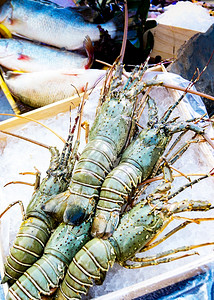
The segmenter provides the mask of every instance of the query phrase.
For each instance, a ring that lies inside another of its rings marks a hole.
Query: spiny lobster
[[[83,220],[83,223],[75,226],[63,223],[59,225],[52,235],[44,251],[44,255],[32,267],[27,270],[11,288],[12,291],[8,297],[12,297],[12,293],[18,295],[19,293],[19,288],[27,289],[26,294],[30,294],[33,289],[32,299],[41,299],[40,292],[49,296],[59,284],[59,280],[62,279],[63,273],[75,254],[82,246],[82,244],[87,242],[92,221],[91,214],[94,213],[95,198],[99,198],[99,188],[107,173],[109,172],[125,144],[131,128],[133,116],[133,110],[136,104],[138,94],[135,89],[144,72],[141,68],[137,74],[130,76],[122,89],[120,85],[123,67],[119,62],[116,67],[116,74],[111,83],[109,92],[106,97],[95,120],[89,136],[90,141],[84,149],[76,165],[68,190],[47,201],[42,207],[49,213],[52,209],[53,216],[57,221],[61,220],[62,214],[66,215],[64,208],[67,203],[67,199],[72,199],[74,211],[71,216],[73,222],[78,223]],[[61,269],[61,273],[54,272],[46,267],[46,265],[59,264]],[[39,286],[34,279],[35,271],[37,274],[36,278],[43,278],[43,283]],[[52,276],[57,279],[53,283],[47,279]],[[27,277],[33,285],[28,288]],[[58,253],[62,252],[64,254],[55,255],[54,252]],[[76,246],[73,242],[77,242]]]
[[[181,212],[190,211],[205,211],[211,209],[211,204],[207,201],[200,201],[186,200],[178,202],[170,203],[168,201],[186,188],[209,176],[208,174],[191,182],[169,196],[164,193],[167,185],[165,182],[161,185],[151,194],[147,198],[142,200],[133,208],[122,216],[118,227],[111,237],[104,239],[95,238],[86,243],[82,248],[75,256],[68,269],[64,279],[58,290],[55,298],[59,300],[64,299],[81,299],[81,294],[86,294],[91,286],[93,286],[93,282],[101,284],[102,283],[109,268],[116,262],[125,267],[130,269],[139,268],[164,263],[195,254],[195,252],[175,257],[166,257],[171,254],[190,250],[199,247],[209,245],[214,243],[206,243],[198,245],[188,246],[166,251],[155,256],[140,258],[135,256],[136,253],[144,252],[167,238],[184,227],[193,222],[199,223],[205,218],[189,219],[167,234],[161,239],[153,243],[153,241],[173,219],[173,215]],[[207,221],[214,220],[214,218],[206,218]]]
[[[51,154],[50,166],[47,171],[47,176],[42,180],[41,184],[37,186],[27,207],[25,216],[17,235],[6,261],[5,266],[4,276],[1,283],[9,282],[10,284],[17,280],[35,261],[37,261],[42,254],[45,246],[50,236],[53,229],[57,226],[57,222],[43,211],[41,207],[51,197],[65,190],[68,186],[76,159],[79,141],[75,142],[74,147],[72,152],[72,146],[74,133],[79,117],[79,112],[75,120],[75,123],[69,134],[63,149],[61,155],[56,147],[48,147]]]
[[[97,206],[91,232],[92,236],[107,238],[111,235],[118,225],[121,208],[125,201],[127,201],[129,196],[133,190],[139,183],[149,177],[153,172],[161,158],[174,133],[179,132],[183,132],[190,130],[200,134],[204,134],[204,129],[190,121],[177,122],[176,119],[167,122],[167,121],[175,107],[180,103],[182,97],[180,97],[174,105],[168,109],[161,119],[158,122],[157,108],[154,100],[149,95],[148,97],[149,117],[147,129],[143,129],[135,140],[127,148],[122,155],[119,165],[112,170],[107,176],[101,188],[100,197]]]
[[[132,122],[137,118],[135,114],[135,109],[138,98],[140,92],[137,88],[144,73],[144,68],[138,71],[134,70],[130,77],[127,79],[126,83],[122,85],[122,78],[123,66],[120,62],[116,62],[116,69],[108,91],[105,91],[101,99],[102,103],[89,134],[89,142],[84,149],[77,164],[67,191],[48,201],[43,207],[46,212],[53,215],[59,220],[63,220],[65,223],[78,225],[85,220],[89,220],[94,212],[95,206],[99,198],[100,188],[107,175],[111,170],[116,162],[128,139],[133,133],[132,126]],[[147,86],[144,84],[141,91]]]

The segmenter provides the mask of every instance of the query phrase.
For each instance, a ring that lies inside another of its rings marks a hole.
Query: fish
[[[40,42],[60,48],[64,48],[70,50],[81,49],[85,36],[89,36],[92,42],[100,40],[100,30],[98,24],[87,22],[81,13],[74,7],[65,8],[46,0],[7,0],[0,8],[0,23],[7,27],[13,35]],[[108,31],[109,34],[113,39],[116,35],[116,26],[112,20],[111,20],[103,24],[99,24],[101,28]]]
[[[43,45],[29,41],[17,38],[17,39],[10,38],[6,39],[0,39],[0,65],[10,70],[16,70],[26,72],[35,72],[53,70],[57,70],[63,72],[69,72],[73,70],[71,69],[83,68],[87,69],[91,67],[93,60],[93,47],[90,39],[87,35],[83,42],[84,47],[88,56],[88,57],[79,54],[74,52],[63,50],[53,47]]]
[[[73,6],[74,7],[76,6],[75,1],[76,0],[51,0],[51,2],[53,2],[61,6],[65,7],[69,7]]]
[[[101,81],[104,76],[105,78],[106,70],[87,69],[89,70],[80,69],[76,69],[71,73],[64,73],[57,71],[49,71],[26,73],[13,72],[13,71],[2,72],[3,77],[12,95],[22,101],[22,102],[35,108],[41,107],[55,102],[61,100],[68,98],[72,96],[78,92],[83,92],[85,87],[86,82],[88,82],[88,89],[93,87]]]

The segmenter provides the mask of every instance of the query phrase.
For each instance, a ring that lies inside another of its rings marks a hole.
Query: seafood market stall
[[[156,299],[155,293],[167,298],[169,286],[183,285],[183,293],[209,299],[209,290],[200,289],[201,281],[212,279],[214,259],[213,221],[214,195],[213,189],[214,177],[214,139],[213,123],[208,116],[204,104],[192,83],[175,74],[167,72],[162,63],[151,67],[148,57],[141,66],[123,66],[126,41],[129,49],[131,40],[138,54],[142,49],[142,39],[135,36],[132,40],[125,29],[120,54],[114,63],[95,62],[107,64],[108,70],[97,69],[93,64],[100,41],[116,52],[111,41],[122,33],[108,17],[119,10],[124,11],[126,29],[128,13],[126,3],[120,7],[108,4],[104,11],[102,6],[94,13],[87,16],[87,20],[82,18],[83,11],[88,11],[89,7],[75,7],[75,1],[64,1],[66,8],[46,1],[24,0],[6,0],[0,7],[0,30],[5,36],[0,41],[4,56],[0,57],[2,89],[0,99],[2,103],[0,121],[0,253],[1,287],[2,299],[78,299]],[[140,58],[147,57],[152,36],[148,34],[147,39],[148,47]],[[138,25],[132,10],[128,25]],[[10,107],[5,103],[7,97],[17,115],[12,116]],[[139,8],[141,20],[149,7],[148,0],[143,13]],[[194,284],[199,287],[196,292],[191,284],[193,277],[197,278]],[[48,31],[40,37],[41,24]],[[143,23],[151,29],[155,22]],[[107,20],[101,19],[105,11]],[[181,282],[191,282],[185,287]],[[60,0],[53,1],[61,5]]]
[[[185,258],[185,268],[183,259],[166,264],[134,270],[127,270],[116,264],[113,269],[108,272],[107,277],[102,286],[93,287],[90,291],[87,299],[97,298],[104,299],[133,299],[149,293],[155,290],[191,277],[209,270],[213,260],[213,245],[197,249],[200,255]],[[19,171],[33,171],[35,165],[43,174],[47,168],[49,159],[49,155],[46,149],[38,149],[38,146],[30,144],[28,148],[25,141],[19,141],[15,138],[5,137],[5,135],[1,135],[2,141],[2,157],[1,165],[3,169],[8,169],[4,177],[1,186],[12,180],[17,180]],[[77,104],[80,100],[74,97],[72,100],[55,103],[29,113],[25,114],[33,119],[38,119],[65,137],[69,126],[69,115],[68,111],[71,102]],[[188,150],[188,157],[184,155],[179,161],[178,169],[185,173],[205,173],[211,169],[213,165],[213,159],[212,150],[210,146],[202,144],[198,145],[197,144]],[[33,137],[41,142],[50,143],[62,148],[62,143],[50,133],[48,133],[38,125],[23,119],[13,118],[1,122],[0,129],[15,132],[26,137],[26,136]],[[178,245],[182,246],[188,244],[204,243],[212,240],[212,221],[207,221],[200,224],[191,224],[191,230],[187,228],[180,232],[176,235],[167,241],[167,249],[175,248]],[[16,185],[11,185],[2,189],[1,194],[1,202],[2,206],[1,210],[13,199],[15,194],[16,199],[21,199],[25,204],[29,199],[33,191],[32,187]],[[213,185],[213,178],[208,178],[192,188],[186,195],[180,195],[181,199],[186,198],[206,200],[212,200],[213,192],[209,187]],[[1,219],[1,228],[4,242],[14,238],[17,226],[13,216],[15,210],[20,222],[21,213],[18,213],[19,207],[14,207]],[[161,110],[161,115],[172,100],[178,95],[174,92],[172,97],[171,92],[162,87],[155,87],[151,92],[157,102],[165,99],[165,103]],[[97,90],[88,98],[84,112],[84,118],[92,122],[97,100],[99,96],[99,90]],[[211,213],[190,212],[191,217],[200,217],[205,213],[207,218]],[[185,118],[190,118],[190,114],[184,104],[178,114],[186,112]],[[20,158],[14,159],[11,163],[11,154],[15,149]],[[163,244],[162,248],[155,247],[154,253],[156,253],[165,249]],[[186,179],[180,178],[178,184],[186,183]],[[6,233],[12,226],[12,232],[7,233],[10,237],[5,238]],[[58,107],[64,112],[55,115]],[[23,148],[27,149],[28,154],[18,150]],[[84,132],[81,142],[84,146]],[[12,152],[8,149],[12,146]],[[190,234],[193,240],[190,242]],[[4,199],[5,204],[3,205],[2,199]],[[196,237],[200,240],[195,242]],[[31,176],[28,180],[32,182]],[[72,114],[75,115],[75,109]],[[5,155],[9,156],[7,159]],[[197,157],[197,163],[195,157]]]

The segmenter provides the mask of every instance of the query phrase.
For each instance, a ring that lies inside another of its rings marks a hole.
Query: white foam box
[[[191,277],[196,275],[209,269],[211,264],[214,260],[213,245],[203,250],[201,256],[193,256],[167,264],[149,267],[138,270],[128,270],[123,268],[116,264],[108,273],[103,285],[94,287],[90,290],[89,296],[84,299],[132,299]],[[33,171],[35,166],[41,171],[44,177],[49,164],[49,153],[44,164],[43,156],[47,155],[47,149],[40,148],[25,141],[20,145],[15,137],[12,141],[13,145],[12,150],[7,148],[11,142],[11,138],[0,133],[0,146],[1,156],[8,155],[7,162],[1,160],[0,167],[0,172],[1,176],[0,183],[0,213],[10,203],[16,200],[23,200],[25,208],[33,192],[33,188],[29,186],[16,184],[3,187],[6,182],[18,180],[18,173],[25,171]],[[76,107],[80,100],[75,96],[70,99],[64,100],[24,114],[24,116],[43,122],[65,138],[68,134],[69,122],[69,111],[71,104]],[[0,130],[5,130],[18,133],[29,137],[44,143],[58,146],[62,149],[63,143],[51,133],[44,129],[43,133],[36,133],[36,129],[39,125],[28,120],[14,117],[0,123]],[[11,246],[19,226],[15,225],[14,216],[19,218],[18,222],[21,222],[21,215],[18,207],[14,207],[4,215],[0,221],[0,243],[2,255],[0,257],[1,276],[3,276],[3,265],[6,255],[9,250],[5,250],[5,243]],[[214,162],[214,158],[210,147],[205,143],[193,144],[193,147],[197,147],[195,154],[189,154],[191,158],[184,156],[183,161],[183,165],[187,167],[189,171],[183,170],[191,173],[196,172],[205,173],[213,168]],[[181,232],[177,233],[178,239],[182,245],[214,241],[214,230],[213,221],[196,224],[191,224]],[[213,193],[213,178],[209,178],[198,184],[198,189],[195,193],[199,196],[196,200],[203,199],[214,201]],[[155,87],[151,92],[153,97],[162,93],[167,93],[170,97],[165,97],[167,103],[160,102],[158,104],[161,110],[175,102],[178,96],[176,91],[169,91],[162,87]],[[190,118],[189,114],[182,102],[177,113],[186,119]],[[177,247],[177,242],[170,238],[166,243],[168,249]],[[210,216],[209,212],[197,212],[190,217]],[[85,109],[86,119],[91,115],[90,108]],[[155,252],[160,252],[167,249],[157,246]],[[191,190],[187,197],[191,198],[195,190],[195,186]],[[112,283],[119,277],[120,281],[115,288]],[[54,118],[57,124],[53,126],[49,121]],[[8,289],[7,284],[3,284],[3,288],[6,294]],[[195,165],[196,159],[199,164],[199,170]],[[197,236],[198,240],[192,242],[191,237],[196,238]],[[28,179],[24,178],[24,181],[32,181],[31,177]],[[27,154],[22,150],[27,149]],[[7,202],[2,204],[2,199]],[[168,98],[172,103],[168,103]],[[186,179],[182,179],[186,183]]]

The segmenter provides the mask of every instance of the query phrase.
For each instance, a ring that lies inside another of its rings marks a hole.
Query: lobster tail
[[[8,282],[12,283],[16,280],[42,255],[45,245],[49,239],[50,233],[50,229],[45,222],[39,219],[33,217],[29,217],[26,221],[22,222],[21,226],[14,242],[13,246],[10,250],[10,254],[7,258],[7,261],[5,265],[5,274],[2,280],[2,283]]]
[[[89,239],[88,233],[91,223],[86,223],[86,222],[79,226],[74,227],[69,225],[60,224],[54,232],[46,245],[43,256],[28,269],[10,288],[7,299],[20,299],[24,300],[31,299],[42,299],[42,295],[51,295],[59,285],[60,280],[64,277],[64,273],[69,264],[74,256]]]
[[[56,299],[81,299],[81,294],[87,294],[89,287],[93,285],[93,281],[98,281],[103,277],[103,273],[107,272],[110,266],[112,266],[116,258],[113,247],[111,245],[108,241],[95,238],[89,241],[74,257],[72,262],[69,267],[65,277],[57,293]]]
[[[64,274],[65,264],[58,258],[49,254],[44,255],[19,278],[10,288],[6,299],[20,299],[24,300],[33,299],[41,299],[41,294],[45,295],[49,295],[53,293],[59,284],[59,280],[63,278]]]
[[[83,152],[77,165],[73,175],[69,189],[70,195],[67,202],[67,206],[64,213],[63,219],[65,223],[78,225],[82,222],[90,217],[94,210],[95,205],[99,195],[99,189],[101,185],[104,180],[107,173],[111,171],[112,166],[112,162],[114,162],[117,156],[117,153],[114,145],[104,140],[95,139],[88,143]]]
[[[120,163],[116,168],[112,170],[106,178],[101,188],[100,198],[98,204],[96,208],[96,212],[91,231],[92,236],[107,238],[112,234],[118,225],[119,221],[119,216],[121,209],[122,205],[127,201],[128,197],[131,192],[133,187],[136,187],[141,178],[141,172],[138,168],[131,164],[127,163]]]
[[[48,147],[51,154],[50,166],[47,171],[47,176],[43,179],[41,184],[34,193],[31,200],[26,209],[26,220],[22,222],[12,248],[10,249],[10,253],[5,264],[5,270],[2,282],[3,283],[9,282],[11,285],[15,281],[31,266],[40,258],[44,250],[44,248],[51,234],[52,229],[57,226],[54,219],[43,212],[42,207],[50,197],[57,194],[66,189],[69,179],[70,179],[73,166],[70,160],[72,159],[71,144],[73,137],[73,132],[71,131],[68,137],[67,144],[66,142],[60,158],[59,151],[54,147]]]

